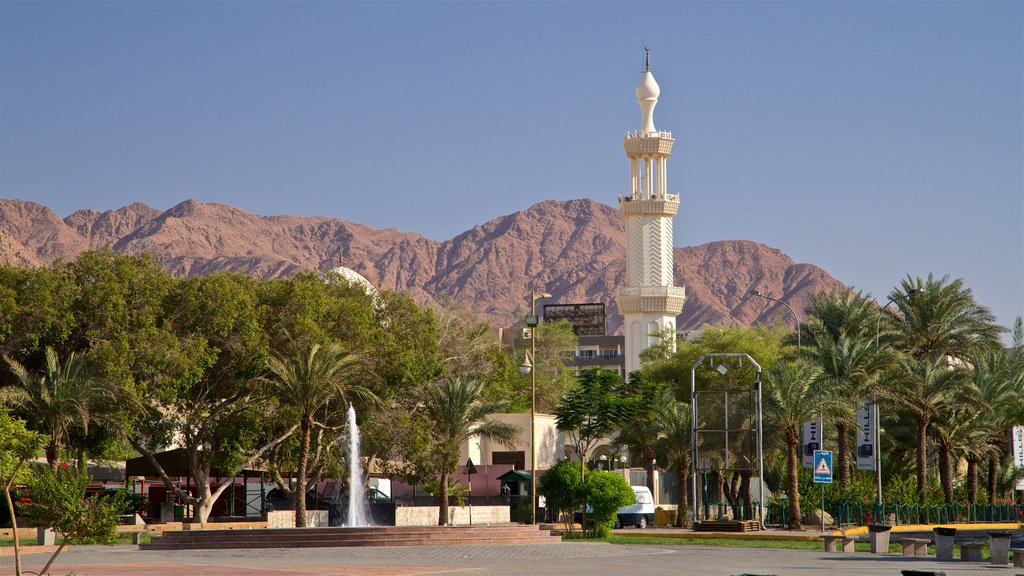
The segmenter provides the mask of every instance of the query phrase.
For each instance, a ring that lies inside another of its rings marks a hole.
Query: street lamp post
[[[530,496],[531,500],[530,517],[530,524],[536,524],[536,506],[537,502],[536,485],[536,428],[535,424],[536,410],[536,331],[539,321],[536,312],[536,302],[540,299],[551,298],[551,294],[531,292],[531,313],[526,319],[526,324],[530,329],[531,350],[520,367],[521,373],[531,373],[531,405],[530,422],[531,432],[530,436],[531,464],[531,489]]]
[[[793,316],[796,321],[796,330],[798,342],[798,348],[801,348],[801,323],[799,317],[790,305],[785,302],[766,295],[757,290],[752,290],[750,295],[778,303],[786,307]]]
[[[877,503],[879,507],[883,507],[882,483],[880,445],[880,416],[876,397],[872,402],[872,422],[874,429],[874,460],[876,476]],[[921,292],[921,289],[915,288],[904,294],[899,295],[889,300],[884,306],[880,308],[876,321],[876,332],[875,349],[877,354],[880,344],[880,322],[884,311],[892,304],[910,297]]]

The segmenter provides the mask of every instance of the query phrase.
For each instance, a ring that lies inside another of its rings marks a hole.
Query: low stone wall
[[[283,510],[281,511],[271,511],[267,512],[267,517],[266,528],[290,528],[295,527],[295,511]],[[329,512],[326,510],[306,510],[306,523],[307,527],[324,527],[329,526]]]
[[[399,506],[395,510],[396,526],[431,526],[438,524],[439,506],[425,506],[405,507]],[[510,510],[508,505],[502,506],[473,506],[472,511],[472,518],[473,524],[498,524],[510,522]],[[469,507],[449,507],[449,520],[456,525],[469,525]]]

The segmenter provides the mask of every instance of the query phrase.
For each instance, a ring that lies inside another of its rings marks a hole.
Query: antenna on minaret
[[[645,49],[645,67],[644,72],[649,72],[650,70],[650,56],[649,51],[650,53],[649,47],[645,46],[644,51]]]

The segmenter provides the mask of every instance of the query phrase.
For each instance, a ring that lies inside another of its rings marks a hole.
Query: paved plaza
[[[406,576],[435,575],[480,576],[586,576],[603,575],[684,576],[729,576],[747,573],[786,576],[837,575],[864,576],[899,576],[902,569],[941,570],[949,576],[1016,575],[1022,569],[928,559],[903,558],[897,555],[874,556],[868,553],[840,554],[813,551],[695,546],[617,545],[602,543],[562,543],[546,545],[501,545],[426,547],[141,551],[133,545],[101,546],[77,546],[61,555],[52,570],[52,575],[99,576],[292,576],[315,574],[337,576]],[[48,556],[34,554],[23,557],[25,570],[39,570]],[[12,556],[0,557],[0,574],[14,574]]]

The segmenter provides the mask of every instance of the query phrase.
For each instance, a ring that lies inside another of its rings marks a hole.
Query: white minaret
[[[629,195],[619,196],[619,205],[626,224],[626,284],[618,290],[616,299],[619,310],[624,315],[625,347],[625,367],[627,375],[640,367],[639,353],[652,344],[667,330],[673,335],[671,348],[675,349],[676,315],[681,312],[685,299],[685,288],[674,286],[672,220],[679,208],[679,195],[667,193],[667,163],[674,141],[670,132],[658,131],[654,126],[653,113],[661,90],[650,71],[649,54],[647,50],[644,73],[636,89],[637,100],[642,112],[642,123],[639,131],[626,134],[623,144],[630,162],[631,188]]]

